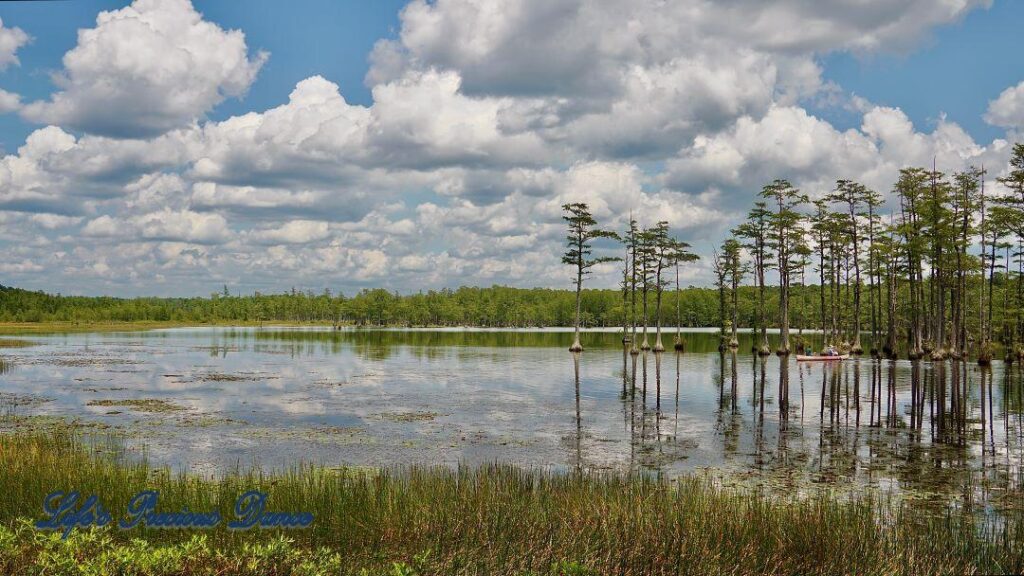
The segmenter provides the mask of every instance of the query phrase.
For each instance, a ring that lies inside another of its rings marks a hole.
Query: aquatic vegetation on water
[[[845,499],[821,489],[798,499],[785,492],[721,488],[700,475],[669,482],[656,476],[603,473],[557,473],[499,465],[457,468],[414,467],[349,472],[301,466],[275,476],[242,469],[216,481],[177,474],[144,463],[90,453],[90,445],[69,434],[0,435],[0,483],[13,491],[0,502],[0,572],[24,574],[112,574],[125,572],[130,565],[136,574],[708,574],[940,574],[1013,573],[1024,570],[1024,523],[1019,515],[1007,515],[998,522],[987,522],[981,511],[964,505],[935,515],[873,490]],[[25,519],[38,519],[40,501],[55,486],[73,486],[84,494],[97,494],[116,514],[139,489],[159,489],[161,510],[220,510],[227,518],[236,495],[253,487],[267,492],[272,509],[309,511],[316,519],[308,530],[237,532],[219,528],[201,533],[152,529],[75,531],[67,541],[27,528]]]
[[[50,398],[35,394],[23,394],[7,392],[0,392],[0,407],[5,408],[11,408],[36,407],[53,400]]]
[[[440,415],[436,413],[424,411],[413,411],[409,412],[386,412],[375,415],[379,418],[399,422],[427,422],[432,421]]]
[[[255,381],[273,379],[278,379],[280,376],[249,372],[232,374],[213,372],[197,375],[196,379],[202,381],[225,382],[234,382]]]
[[[102,400],[93,400],[86,403],[86,406],[125,407],[144,412],[154,412],[156,413],[182,411],[188,409],[169,401],[158,399],[128,399],[116,400],[104,399]]]

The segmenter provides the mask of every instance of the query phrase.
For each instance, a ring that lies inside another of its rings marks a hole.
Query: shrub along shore
[[[529,470],[503,465],[457,469],[417,467],[378,471],[301,467],[272,475],[240,470],[215,479],[175,473],[122,457],[116,442],[88,440],[61,432],[0,435],[0,483],[6,490],[0,502],[0,572],[7,574],[577,574],[939,574],[1016,573],[1024,570],[1024,526],[1017,515],[985,523],[980,511],[959,505],[935,514],[873,490],[842,498],[823,488],[800,498],[752,489],[721,488],[702,476],[669,480],[645,475]],[[133,495],[148,488],[159,492],[158,512],[221,512],[225,522],[211,530],[139,528],[74,529],[64,541],[59,533],[38,531],[32,523],[45,518],[41,502],[53,490],[73,490],[98,497],[117,523]],[[311,513],[316,517],[310,529],[233,531],[224,529],[239,495],[253,488],[268,493],[267,510]]]

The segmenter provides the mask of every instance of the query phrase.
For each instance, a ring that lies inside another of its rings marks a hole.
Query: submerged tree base
[[[985,342],[980,346],[977,359],[978,366],[987,366],[991,365],[994,356],[991,343]]]

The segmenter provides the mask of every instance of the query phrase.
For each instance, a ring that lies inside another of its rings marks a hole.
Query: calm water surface
[[[962,493],[969,474],[1020,486],[1024,446],[1024,380],[1017,366],[980,369],[971,363],[852,360],[834,366],[752,356],[746,341],[737,353],[719,353],[713,333],[686,333],[687,351],[626,355],[616,333],[585,333],[586,351],[578,357],[565,351],[572,335],[553,331],[345,331],[263,328],[207,328],[24,337],[36,346],[1,349],[0,400],[3,428],[38,426],[60,418],[85,429],[123,433],[129,446],[144,451],[152,462],[211,474],[240,465],[278,469],[302,461],[331,465],[456,464],[501,461],[556,468],[641,469],[675,474],[707,468],[731,478],[787,483],[866,483],[908,491]]]

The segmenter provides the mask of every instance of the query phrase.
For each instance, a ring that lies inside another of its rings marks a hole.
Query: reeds
[[[824,489],[801,498],[746,489],[724,489],[699,476],[671,481],[649,476],[606,473],[558,473],[499,465],[459,469],[411,467],[380,471],[335,470],[305,467],[274,475],[240,470],[218,479],[203,479],[122,460],[115,443],[88,443],[66,434],[0,435],[0,525],[0,566],[6,573],[118,573],[124,561],[147,567],[138,574],[609,574],[928,574],[1015,573],[1024,570],[1024,531],[1019,518],[1007,517],[993,525],[959,506],[935,515],[874,491],[842,499]],[[117,518],[132,495],[143,489],[160,490],[160,511],[219,509],[229,519],[236,496],[253,487],[269,493],[269,510],[313,512],[315,521],[309,530],[232,532],[222,528],[209,531],[148,529],[79,531],[66,541],[25,526],[25,519],[40,520],[43,496],[57,489],[98,495]]]

